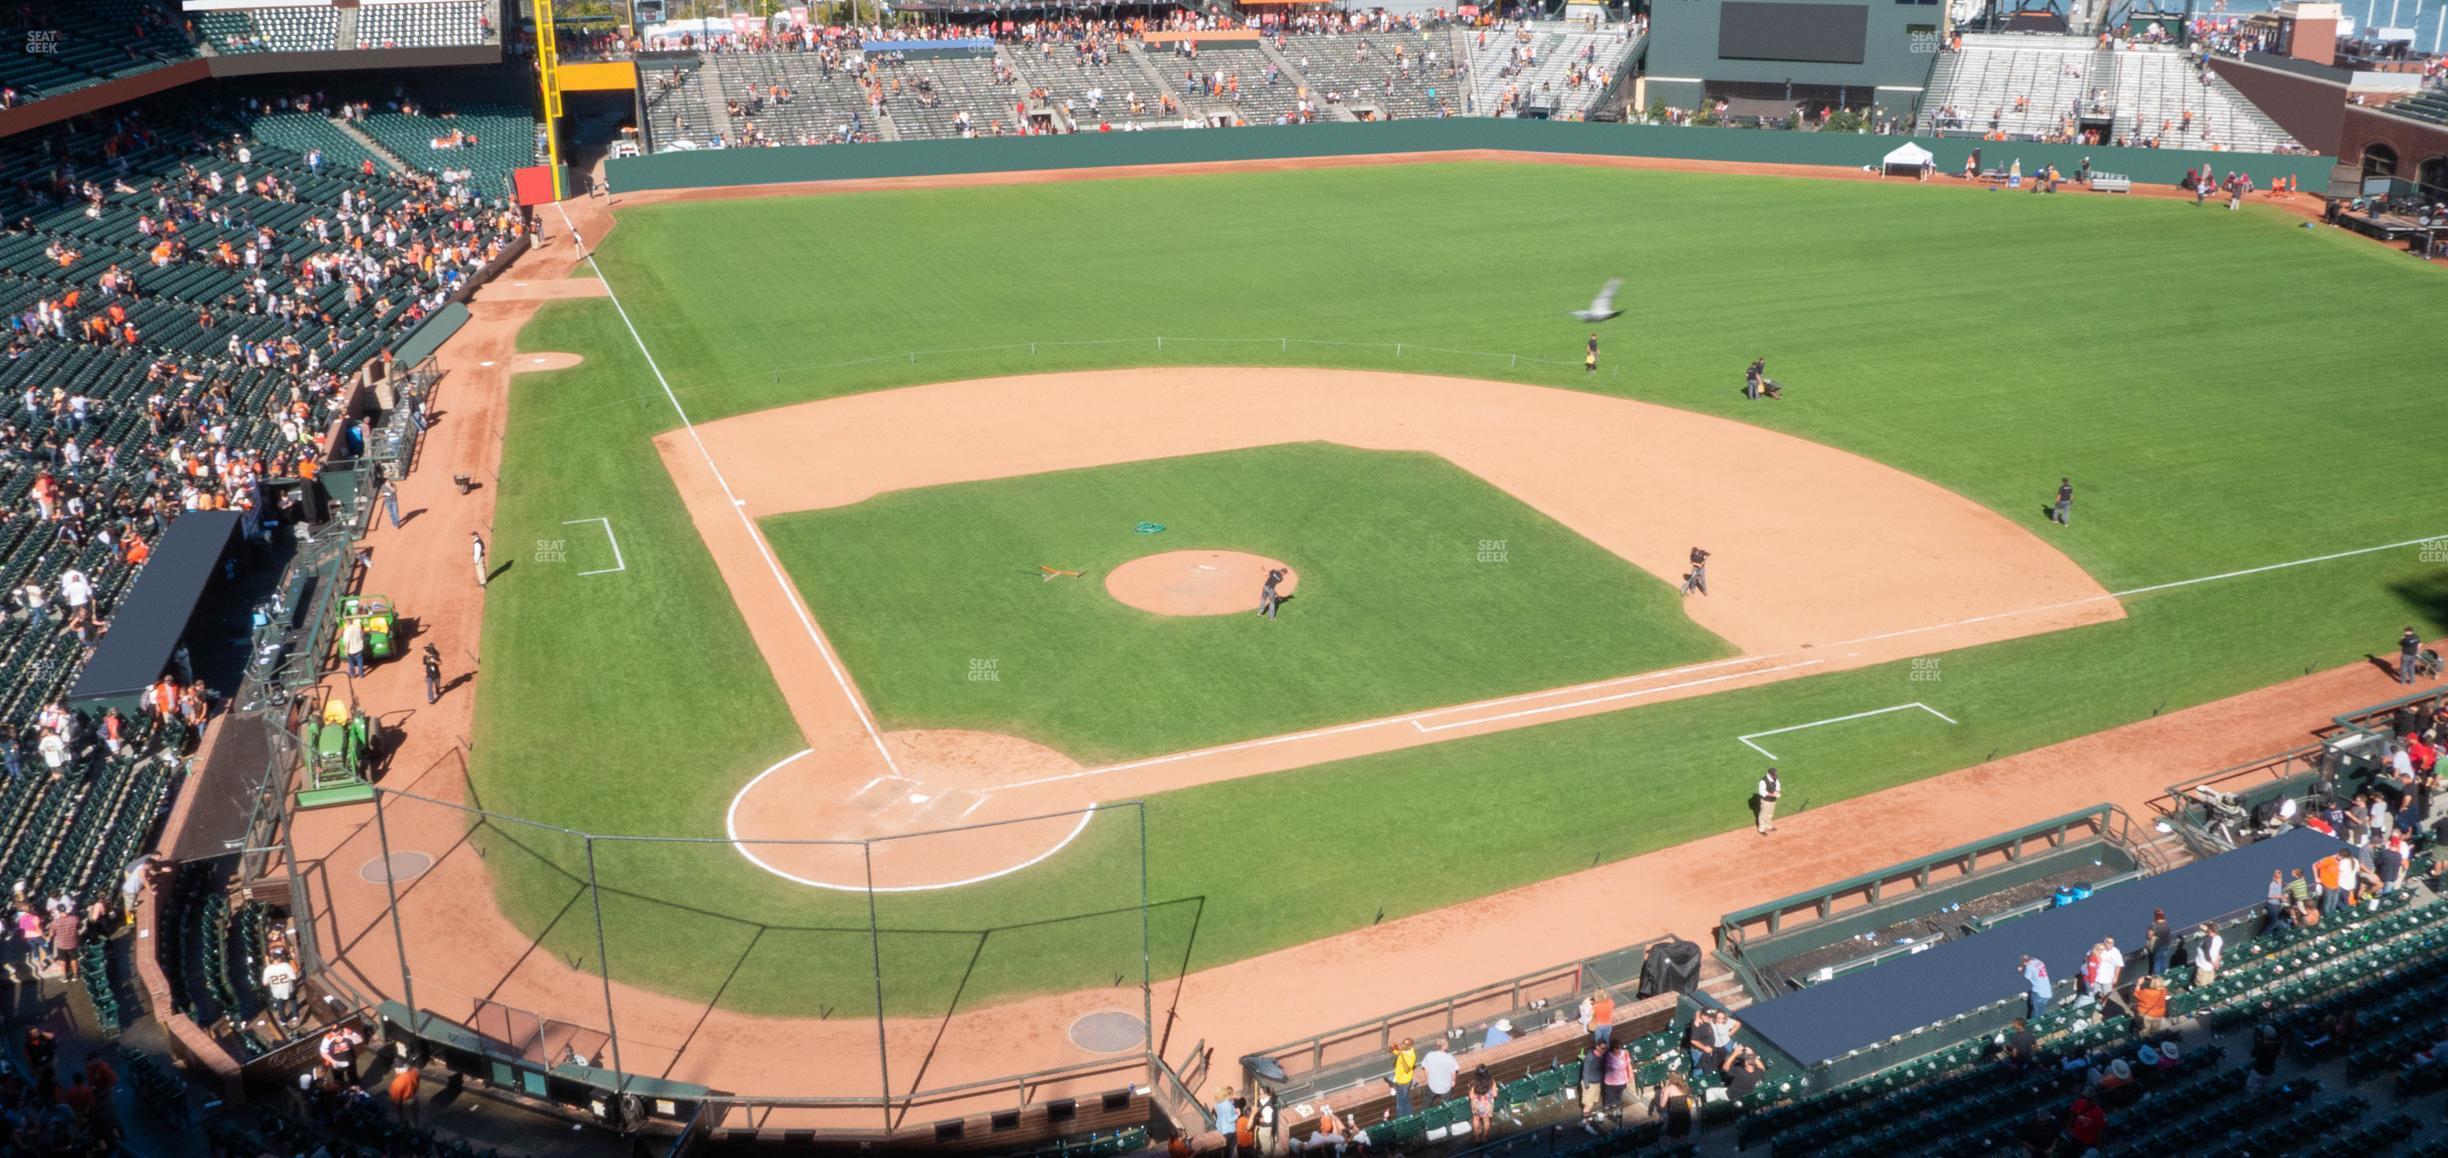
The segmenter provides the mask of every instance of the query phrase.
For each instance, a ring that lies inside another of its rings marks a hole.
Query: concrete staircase
[[[349,137],[395,173],[403,175],[412,175],[417,171],[376,139],[363,131],[350,121],[335,117],[329,119],[343,134]]]

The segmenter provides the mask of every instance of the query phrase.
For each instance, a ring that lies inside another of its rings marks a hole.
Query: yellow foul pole
[[[554,199],[566,198],[566,191],[559,145],[559,124],[562,114],[562,97],[557,74],[557,45],[552,0],[533,0],[538,42],[538,63],[542,100],[542,112]]]

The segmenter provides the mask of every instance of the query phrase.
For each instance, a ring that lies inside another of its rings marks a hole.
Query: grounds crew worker
[[[2074,492],[2070,482],[2070,477],[2061,477],[2061,482],[2051,516],[2051,520],[2061,525],[2070,526],[2070,510]]]
[[[1705,596],[1707,592],[1707,578],[1705,568],[1710,552],[1696,546],[1691,549],[1689,557],[1691,569],[1686,578],[1680,593],[1686,596],[1696,591]]]
[[[1763,836],[1775,831],[1774,819],[1777,802],[1781,796],[1781,779],[1777,769],[1771,765],[1756,785],[1757,803],[1757,830]]]

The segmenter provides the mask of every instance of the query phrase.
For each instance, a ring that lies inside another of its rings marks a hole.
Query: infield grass
[[[2448,531],[2448,477],[2421,464],[2448,344],[2448,272],[2264,209],[2200,211],[2187,203],[1589,169],[1460,164],[689,204],[624,211],[603,265],[691,414],[705,419],[833,394],[948,378],[1163,362],[1305,364],[1468,374],[1610,391],[1767,425],[1886,461],[2033,525],[2061,473],[2080,487],[2074,527],[2043,531],[2112,590],[2171,582]],[[1759,760],[1736,735],[1920,699],[1959,719],[1804,732],[1787,767],[1790,809],[1819,805],[2239,692],[2384,649],[2402,624],[2448,625],[2448,568],[2411,547],[2136,597],[2125,621],[1947,654],[1932,685],[1896,663],[1165,794],[1148,805],[1157,969],[1217,963],[1493,892],[1738,826]],[[648,439],[677,423],[607,302],[548,305],[521,348],[583,352],[584,366],[515,379],[496,540],[559,537],[562,519],[611,516],[631,570],[608,578],[521,563],[489,589],[473,779],[489,806],[595,831],[716,834],[737,786],[800,742]],[[863,899],[790,886],[715,846],[603,847],[610,961],[622,979],[757,1012],[841,1016],[872,1002]],[[1041,867],[976,889],[885,898],[887,1005],[914,1014],[1138,975],[1138,918],[1083,915],[1137,900],[1136,830],[1110,817]],[[568,845],[518,848],[491,836],[504,907],[555,950],[592,959],[590,923],[572,916]],[[1610,274],[1631,277],[1630,314],[1604,330],[1608,371],[1586,381],[1569,309]],[[1760,353],[1791,392],[1775,407],[1738,399],[1739,367]],[[1655,932],[1635,908],[1618,916],[1626,941]],[[906,358],[904,351],[991,345],[1000,350]],[[1432,354],[1397,341],[1498,356]]]
[[[1170,752],[1726,657],[1736,650],[1684,616],[1675,590],[1471,474],[1433,455],[1295,444],[897,492],[847,507],[766,518],[768,540],[853,673],[883,728],[970,728],[1021,735],[1088,763]],[[1164,616],[1124,606],[1105,591],[1102,576],[1142,554],[1198,549],[1244,551],[1293,564],[1299,586],[1273,623],[1253,615]],[[1081,581],[1044,582],[1036,560],[1085,572]],[[1152,520],[1165,530],[1141,535],[1135,526]]]

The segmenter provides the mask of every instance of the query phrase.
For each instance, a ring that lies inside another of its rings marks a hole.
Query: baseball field
[[[2448,274],[2269,207],[1589,167],[1445,163],[624,205],[593,266],[615,296],[545,305],[518,345],[583,361],[515,378],[504,444],[469,789],[486,809],[596,833],[718,838],[696,844],[598,843],[606,958],[620,980],[751,1015],[825,1017],[872,1006],[924,1016],[1034,993],[1128,984],[1282,948],[1746,825],[1749,784],[1774,754],[1793,811],[1940,774],[2389,650],[2401,627],[2448,628],[2448,479],[2431,463]],[[505,830],[478,834],[503,911],[561,957],[595,954],[577,842]],[[1199,613],[1217,552],[1283,563],[1298,579],[1278,618]],[[1625,315],[1592,328],[1566,316],[1617,275]],[[987,824],[863,853],[798,844]],[[1128,603],[1111,578],[1134,560],[1169,555],[1149,592]],[[1709,594],[1676,594],[1689,546],[1712,550]],[[1784,401],[1745,401],[1740,374],[1763,355]],[[2044,518],[2061,475],[2078,487],[2071,526]]]

